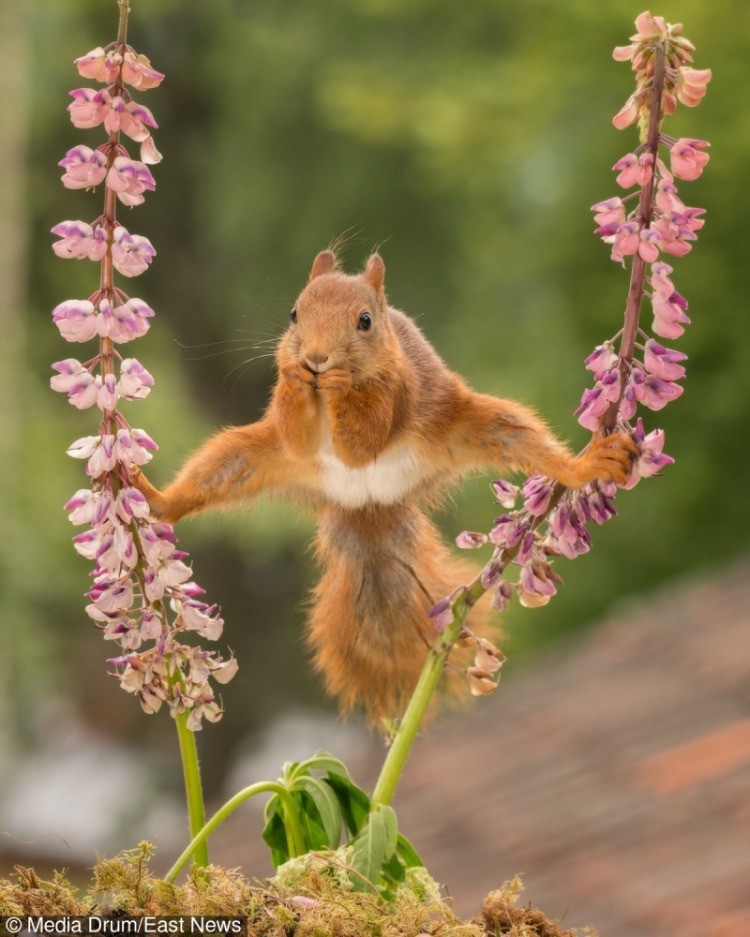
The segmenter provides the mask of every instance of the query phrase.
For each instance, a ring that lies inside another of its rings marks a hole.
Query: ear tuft
[[[369,258],[363,275],[365,280],[379,293],[383,291],[385,272],[385,266],[381,256],[377,253],[373,253]]]
[[[317,255],[314,261],[310,272],[309,279],[311,281],[319,276],[333,272],[337,266],[337,259],[335,253],[331,250],[324,250]]]

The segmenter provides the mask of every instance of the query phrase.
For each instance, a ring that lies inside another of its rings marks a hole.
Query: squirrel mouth
[[[319,388],[317,380],[321,373],[317,368],[309,364],[306,360],[302,359],[300,363],[303,369],[312,375],[313,378],[310,385],[313,391],[317,392]]]

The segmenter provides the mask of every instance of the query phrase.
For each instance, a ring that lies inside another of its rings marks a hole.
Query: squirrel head
[[[342,368],[352,371],[356,379],[363,379],[382,371],[394,348],[398,345],[390,323],[384,286],[385,265],[379,254],[373,252],[361,274],[350,275],[340,272],[335,253],[325,249],[317,255],[313,263],[307,285],[300,294],[291,313],[291,322],[279,345],[279,359],[281,363],[297,362],[318,373],[334,368]]]

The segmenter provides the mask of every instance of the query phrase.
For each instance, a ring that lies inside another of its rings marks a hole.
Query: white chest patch
[[[415,447],[408,444],[397,444],[384,451],[378,458],[364,466],[355,468],[347,466],[335,455],[329,435],[325,431],[318,455],[318,464],[320,468],[320,487],[329,499],[346,507],[356,508],[372,502],[387,504],[395,503],[417,486],[422,476],[419,458]]]

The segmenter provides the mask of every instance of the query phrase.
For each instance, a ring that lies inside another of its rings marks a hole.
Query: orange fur
[[[276,492],[313,506],[319,518],[317,549],[325,573],[315,591],[308,633],[316,665],[345,710],[361,704],[373,719],[394,715],[413,689],[430,643],[431,625],[426,613],[439,599],[473,575],[469,564],[452,556],[421,509],[468,471],[488,467],[500,471],[542,472],[573,488],[597,478],[624,481],[634,446],[623,435],[594,439],[584,455],[577,457],[558,441],[535,413],[519,403],[473,392],[459,376],[449,370],[411,320],[386,304],[383,260],[375,253],[360,276],[339,273],[335,254],[329,250],[317,255],[307,284],[297,300],[293,323],[281,339],[277,353],[279,378],[266,413],[256,424],[226,429],[208,440],[188,461],[165,491],[158,492],[141,473],[134,478],[156,514],[169,522],[209,507],[249,500],[262,491]]]

